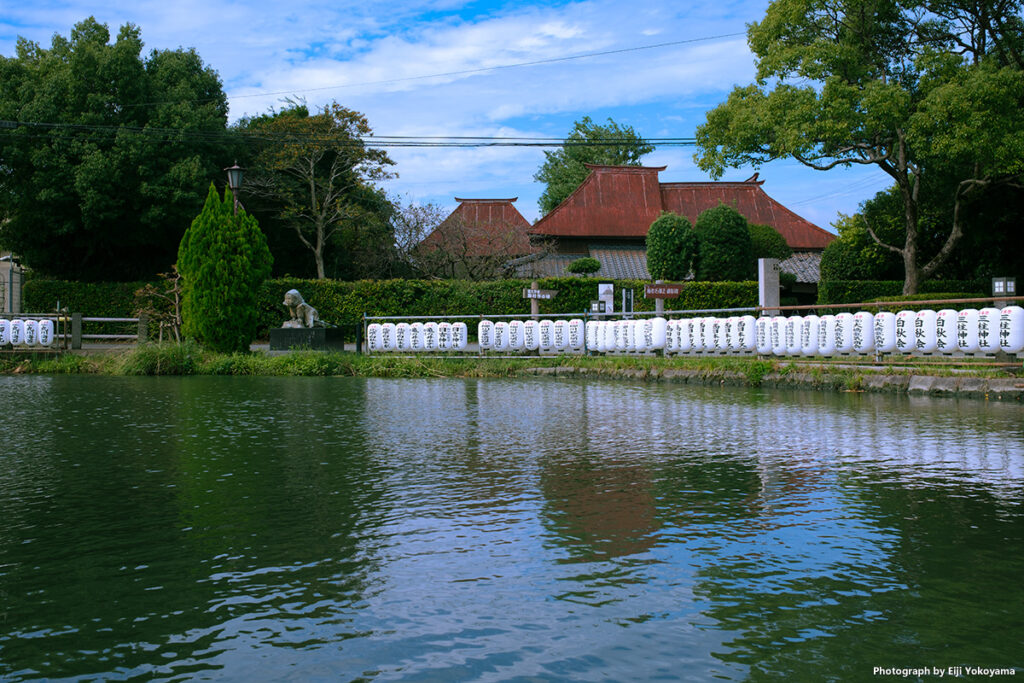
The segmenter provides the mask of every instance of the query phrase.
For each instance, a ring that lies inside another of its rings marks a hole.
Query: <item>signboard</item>
[[[523,292],[522,297],[526,299],[553,299],[557,294],[558,290],[553,290],[533,289],[525,288],[521,291]]]
[[[649,284],[645,286],[645,298],[650,299],[660,299],[679,298],[683,286],[679,284]]]
[[[609,283],[598,283],[598,300],[605,302],[605,313],[609,314],[614,313],[614,283],[607,282]]]
[[[591,303],[591,309],[590,309],[592,313],[606,313],[606,305],[604,301],[598,300],[592,300]]]

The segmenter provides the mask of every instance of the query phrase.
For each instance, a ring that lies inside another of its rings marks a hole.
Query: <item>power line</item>
[[[638,146],[648,144],[661,147],[695,146],[695,138],[685,137],[646,138],[641,140],[626,140],[615,138],[580,140],[566,140],[561,138],[498,136],[399,136],[377,135],[349,139],[311,134],[277,134],[224,130],[183,129],[46,122],[35,122],[0,120],[0,131],[9,132],[22,127],[44,131],[67,131],[71,133],[101,135],[112,137],[124,134],[140,135],[159,141],[172,141],[182,139],[197,141],[215,141],[230,137],[257,143],[280,144],[296,143],[383,148],[415,147],[420,148],[435,148],[524,147],[549,148],[610,146]],[[38,134],[28,134],[19,137],[45,137]]]

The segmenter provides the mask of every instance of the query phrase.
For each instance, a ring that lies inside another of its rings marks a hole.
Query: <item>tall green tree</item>
[[[650,226],[646,239],[647,266],[652,279],[662,279],[680,281],[688,277],[697,267],[699,248],[699,241],[688,219],[675,213],[663,212]]]
[[[312,263],[316,278],[326,278],[328,265],[344,260],[358,268],[355,258],[344,259],[331,250],[351,248],[352,244],[373,234],[382,237],[381,249],[393,244],[393,239],[387,236],[391,207],[380,203],[374,183],[394,176],[387,168],[394,163],[383,150],[366,146],[363,139],[372,135],[372,130],[365,116],[334,102],[312,115],[302,103],[296,103],[283,111],[239,121],[238,128],[255,148],[251,171],[247,178],[246,191],[260,196],[261,207],[281,225],[290,228],[294,238],[305,250]]]
[[[1016,182],[1024,170],[1024,120],[1018,115],[1024,105],[1021,0],[774,0],[762,21],[750,26],[747,39],[757,58],[757,83],[735,89],[697,131],[698,165],[718,178],[726,166],[754,165],[789,157],[819,171],[856,164],[877,166],[892,178],[902,203],[903,242],[887,244],[869,224],[865,226],[874,239],[902,259],[905,294],[916,294],[920,282],[933,274],[948,260],[963,235],[965,211],[974,196],[995,185]],[[922,201],[926,185],[951,176],[956,180],[949,185],[949,211],[942,245],[926,260],[920,254]]]
[[[0,228],[0,245],[17,253],[33,270],[75,280],[132,280],[165,271],[172,262],[183,231],[201,207],[204,189],[229,161],[226,100],[219,78],[193,50],[153,51],[143,58],[140,29],[127,23],[111,44],[108,27],[91,17],[73,27],[69,39],[55,34],[49,49],[19,37],[14,57],[0,57],[0,136],[0,214],[7,219]]]
[[[213,350],[223,352],[246,352],[255,337],[258,319],[257,301],[260,286],[271,272],[272,260],[265,238],[255,219],[244,210],[234,211],[234,200],[230,190],[225,190],[223,201],[211,183],[204,207],[185,232],[179,246],[177,268],[182,278],[182,330],[185,336],[196,339]]]
[[[606,124],[595,124],[588,115],[574,124],[561,149],[553,152],[545,152],[545,161],[533,178],[545,184],[545,189],[539,200],[540,210],[545,214],[551,211],[569,196],[586,178],[589,172],[584,164],[640,166],[640,158],[656,149],[635,132],[632,127],[620,125],[609,118]]]

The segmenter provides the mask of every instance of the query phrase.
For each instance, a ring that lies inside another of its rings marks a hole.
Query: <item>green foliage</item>
[[[184,228],[201,207],[204,187],[219,177],[230,146],[226,133],[227,103],[219,78],[193,50],[155,50],[143,58],[140,30],[127,23],[111,44],[108,27],[90,18],[74,26],[69,39],[56,34],[49,49],[19,38],[15,57],[0,57],[0,119],[55,124],[45,128],[24,124],[0,134],[0,215],[7,219],[2,232],[3,247],[21,255],[27,265],[44,274],[89,281],[116,281],[143,278],[164,270],[172,263]]]
[[[544,183],[546,187],[539,200],[541,211],[546,214],[555,208],[580,186],[590,172],[584,164],[605,165],[639,166],[641,157],[653,151],[655,147],[645,142],[630,126],[621,126],[609,118],[606,125],[595,124],[588,115],[574,124],[573,129],[567,137],[563,148],[554,152],[545,152],[545,161],[533,178],[539,182]]]
[[[987,230],[988,225],[968,225],[967,214],[977,196],[999,184],[1010,182],[1024,170],[1024,66],[1021,54],[1021,0],[998,3],[880,3],[873,0],[839,0],[831,4],[799,0],[773,0],[761,22],[749,25],[748,40],[757,58],[757,83],[733,89],[726,102],[711,110],[696,132],[699,166],[718,178],[726,167],[757,166],[775,159],[791,158],[820,171],[857,164],[874,164],[895,180],[902,228],[892,246],[900,251],[904,293],[915,293],[923,280],[938,275],[966,229]],[[940,209],[941,226],[921,226],[922,218]],[[836,270],[850,270],[837,262]]]
[[[880,297],[872,301],[881,304],[888,302],[906,302],[936,300],[951,300],[977,298],[985,297],[985,294],[978,292],[935,292],[913,295],[899,295]],[[897,313],[902,310],[912,310],[917,311],[927,309],[936,309],[937,305],[928,305],[905,304],[897,306],[891,306],[865,307],[871,312],[886,311]],[[960,309],[969,307],[965,304],[951,304],[951,308]]]
[[[887,297],[891,300],[914,295],[902,295],[902,282],[897,280],[879,281],[846,281],[835,280],[819,282],[818,295],[818,304],[860,303],[879,300]],[[936,281],[925,281],[921,286],[921,296],[936,295],[951,292],[986,292],[986,283],[978,281],[969,281],[938,280]],[[984,296],[984,294],[975,294],[974,296]]]
[[[295,103],[283,111],[241,120],[236,129],[249,135],[252,172],[247,178],[246,191],[254,196],[250,207],[270,226],[275,250],[287,256],[287,263],[298,272],[321,278],[330,277],[351,278],[389,274],[395,260],[395,241],[390,219],[395,208],[372,183],[392,177],[386,168],[394,163],[382,149],[366,147],[361,140],[373,134],[366,116],[333,102],[311,115],[305,105]]]
[[[776,229],[769,225],[753,224],[747,224],[750,235],[754,269],[752,273],[756,274],[756,268],[757,260],[763,258],[777,259],[781,261],[790,257],[793,252],[781,234]]]
[[[247,351],[257,333],[259,287],[270,273],[272,259],[264,237],[255,220],[243,210],[233,213],[233,197],[228,189],[222,202],[212,183],[205,206],[182,238],[177,266],[182,278],[182,331],[185,336],[196,339],[217,352]]]
[[[590,257],[582,257],[572,262],[566,267],[566,271],[570,273],[582,275],[590,275],[600,270],[601,266],[600,262],[596,258]]]
[[[864,216],[858,214],[851,217],[841,215],[834,225],[838,232],[837,239],[827,246],[822,254],[820,266],[821,280],[890,280],[902,276],[902,263],[898,256],[889,250],[877,244],[868,233]],[[902,231],[902,226],[897,222],[882,220],[877,215],[873,215],[876,233],[884,239]]]
[[[646,239],[648,271],[653,279],[682,280],[688,277],[696,268],[699,251],[699,240],[688,219],[680,215],[664,211],[650,226]]]
[[[751,239],[747,219],[734,208],[721,204],[719,206],[706,210],[698,216],[695,227],[695,232],[699,241],[699,262],[696,276],[698,280],[709,281],[735,281],[746,280],[751,276],[752,250]]]

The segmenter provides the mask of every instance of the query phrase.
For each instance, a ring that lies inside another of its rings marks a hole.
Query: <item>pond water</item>
[[[334,378],[132,378],[0,376],[0,680],[52,679],[527,681],[584,680],[867,680],[877,668],[1024,668],[1024,407],[1014,404],[857,394],[828,394],[573,380],[417,380]]]

